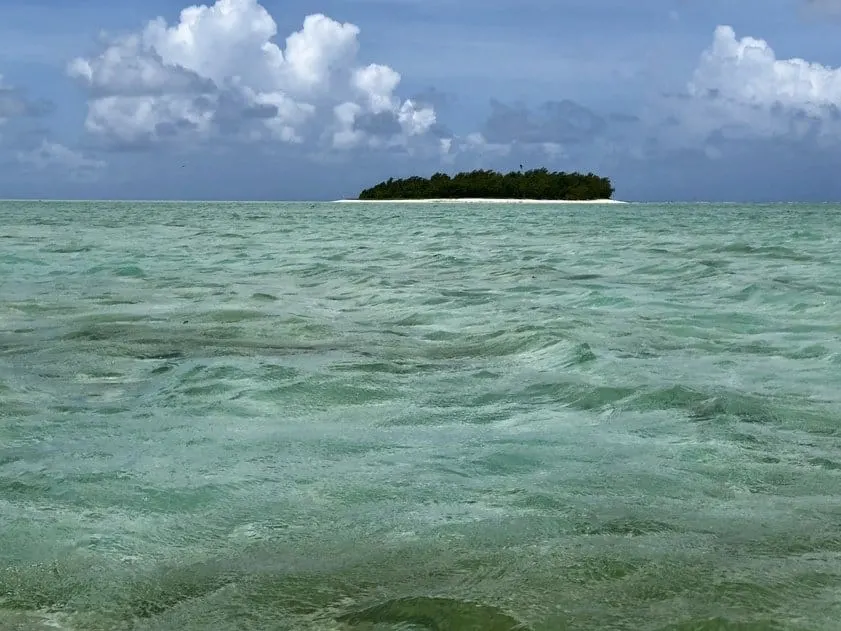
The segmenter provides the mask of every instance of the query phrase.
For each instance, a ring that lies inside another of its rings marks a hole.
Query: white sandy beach
[[[510,199],[488,198],[455,198],[451,199],[443,198],[439,199],[410,199],[388,200],[370,200],[348,199],[335,200],[335,203],[389,203],[394,204],[398,203],[431,204],[457,204],[470,203],[493,204],[548,204],[552,205],[565,204],[623,204],[627,202],[611,199],[579,200],[557,200],[535,199]]]

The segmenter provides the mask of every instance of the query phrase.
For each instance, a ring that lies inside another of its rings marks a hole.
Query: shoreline
[[[611,199],[579,200],[562,200],[530,199],[510,198],[506,199],[498,198],[431,198],[429,199],[383,199],[373,200],[345,199],[335,200],[334,203],[357,203],[422,204],[467,204],[471,203],[492,204],[538,204],[555,205],[578,204],[624,204],[628,202]]]

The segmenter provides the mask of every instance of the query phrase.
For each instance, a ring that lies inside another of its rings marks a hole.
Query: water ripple
[[[837,385],[841,354],[841,208],[830,206],[649,205],[558,207],[242,204],[1,202],[0,268],[0,627],[45,630],[352,629],[809,630],[836,631],[841,611],[841,395]]]

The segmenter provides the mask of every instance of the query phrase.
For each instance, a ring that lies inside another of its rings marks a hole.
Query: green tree
[[[489,170],[478,170],[458,173],[453,176],[439,172],[427,179],[417,176],[401,179],[391,178],[359,193],[359,200],[370,200],[442,198],[446,199],[463,198],[498,198],[573,200],[610,199],[615,191],[609,179],[591,173],[583,174],[579,173],[551,172],[544,167],[523,172],[515,171],[504,174]]]

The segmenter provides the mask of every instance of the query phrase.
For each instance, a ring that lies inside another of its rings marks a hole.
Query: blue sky
[[[617,198],[635,200],[841,200],[841,10],[841,0],[419,0],[226,0],[195,6],[173,0],[0,0],[0,197],[71,198],[326,199],[352,195],[386,177],[480,168],[513,169],[520,165],[598,172],[614,180]]]

